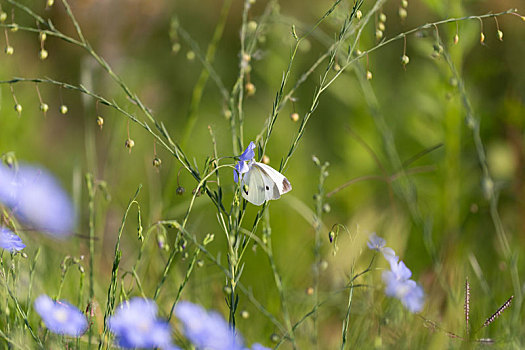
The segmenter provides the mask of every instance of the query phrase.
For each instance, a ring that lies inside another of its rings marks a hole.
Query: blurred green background
[[[411,204],[400,195],[401,185],[376,179],[357,181],[326,199],[332,210],[323,216],[320,299],[329,301],[319,309],[320,348],[335,348],[341,339],[341,324],[346,311],[348,282],[353,263],[357,272],[366,268],[372,255],[365,246],[368,233],[375,231],[400,255],[427,293],[423,314],[452,332],[463,333],[463,285],[468,276],[472,286],[472,320],[480,324],[512,294],[516,298],[509,314],[477,335],[515,346],[523,337],[522,282],[514,277],[509,264],[514,263],[521,276],[524,270],[525,216],[524,146],[525,86],[525,22],[511,14],[497,18],[504,40],[499,42],[494,19],[483,19],[485,45],[479,44],[480,20],[458,21],[459,43],[453,46],[456,23],[439,26],[439,34],[462,76],[476,117],[480,119],[481,135],[499,203],[498,209],[512,249],[512,260],[505,257],[498,242],[488,200],[483,196],[482,173],[471,130],[465,125],[465,111],[452,74],[443,57],[432,58],[435,30],[425,30],[407,37],[406,52],[411,59],[405,70],[402,65],[403,40],[395,41],[349,67],[323,95],[285,172],[294,189],[270,206],[274,255],[282,279],[294,323],[315,305],[306,290],[313,285],[314,243],[313,212],[320,171],[311,160],[313,155],[331,164],[324,188],[327,193],[352,179],[374,175],[396,175],[400,170],[391,160],[392,147],[386,144],[372,114],[382,115],[402,163],[437,145],[443,145],[406,166],[422,171],[410,174]],[[181,219],[186,211],[196,182],[183,171],[179,180],[186,191],[182,197],[175,194],[179,164],[157,144],[156,151],[163,164],[158,170],[151,165],[155,155],[152,137],[131,122],[128,133],[136,143],[130,154],[124,146],[129,122],[115,111],[75,92],[39,83],[40,94],[51,109],[43,116],[33,82],[11,85],[24,112],[18,117],[10,88],[1,86],[0,153],[14,151],[19,161],[40,163],[57,175],[74,198],[79,212],[78,234],[87,235],[87,196],[84,181],[86,171],[107,182],[112,201],[97,198],[96,235],[97,302],[103,305],[110,274],[115,240],[126,204],[140,183],[144,185],[139,198],[145,228],[161,219]],[[176,141],[182,141],[187,123],[192,93],[203,67],[197,58],[191,59],[192,47],[179,35],[170,37],[170,24],[175,18],[204,54],[219,20],[222,1],[179,2],[138,0],[87,0],[70,2],[88,41],[164,124]],[[245,146],[263,129],[294,43],[290,27],[294,25],[301,36],[333,5],[331,1],[283,1],[272,12],[251,61],[250,79],[257,91],[245,100]],[[398,302],[384,297],[380,271],[373,270],[358,282],[367,286],[355,290],[349,332],[350,344],[394,348],[440,348],[460,345],[441,332],[432,332],[421,318],[407,316]],[[13,56],[1,55],[0,79],[48,77],[77,85],[82,84],[140,116],[138,110],[108,76],[83,50],[52,37],[45,42],[50,57],[44,61],[38,59],[40,44],[35,33],[6,32],[15,51]],[[381,9],[387,16],[385,35],[386,39],[428,22],[517,8],[524,15],[523,1],[409,1],[407,20],[399,20],[400,1],[387,1]],[[208,125],[216,135],[219,156],[234,156],[225,104],[215,83],[209,78],[196,114],[198,120],[182,150],[200,166],[213,151]],[[323,63],[295,93],[296,103],[286,105],[280,113],[266,153],[275,169],[286,155],[299,125],[288,118],[294,110],[303,116],[310,107],[312,96],[327,63]],[[36,290],[56,294],[60,262],[66,254],[87,256],[87,241],[79,236],[60,243],[35,233],[25,234],[28,256],[40,245],[44,247]],[[242,3],[234,0],[212,65],[229,92],[238,76]],[[352,4],[344,1],[299,49],[286,92],[331,44]],[[247,253],[241,283],[253,289],[254,297],[280,318],[280,304],[267,257],[257,247]],[[182,297],[226,313],[223,289],[225,278],[215,265],[204,258],[204,266],[196,269]],[[215,208],[205,196],[197,198],[187,229],[201,240],[207,232],[216,234],[210,249],[226,265],[226,244],[215,215]],[[275,327],[241,293],[239,309],[249,311],[250,318],[237,324],[247,339],[268,344]],[[147,257],[139,270],[151,295],[169,253],[158,249],[153,235],[147,245]],[[169,276],[169,287],[162,292],[159,305],[166,313],[189,262],[179,259]],[[129,219],[123,240],[123,271],[135,262],[138,246],[135,219]],[[52,19],[56,27],[72,35],[74,30],[61,5],[45,10],[43,4],[25,1],[33,10]],[[367,26],[358,45],[363,52],[376,44],[374,19]],[[328,241],[328,230],[336,223],[345,225],[351,234],[340,232],[337,255]],[[309,348],[313,324],[309,320],[296,329],[301,348]],[[221,172],[227,204],[234,186],[230,168]],[[258,0],[249,11],[249,19],[257,22],[268,2]],[[63,296],[75,300],[76,277],[72,273]],[[32,20],[15,11],[15,22],[34,27]],[[250,205],[244,226],[249,230],[257,208]],[[375,3],[366,1],[361,10],[365,16]],[[363,78],[367,65],[374,77],[369,83]],[[62,102],[70,108],[66,116],[58,112]],[[105,119],[102,130],[95,124],[98,115]],[[417,208],[422,220],[411,215],[410,206]],[[3,9],[11,15],[11,7],[2,1]],[[375,266],[386,267],[386,263],[378,258]],[[178,53],[171,49],[175,43],[181,44]],[[172,230],[167,238],[172,241],[176,232]],[[370,101],[377,98],[377,109]]]

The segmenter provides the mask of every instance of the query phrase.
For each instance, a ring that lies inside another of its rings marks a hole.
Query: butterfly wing
[[[269,181],[277,187],[278,195],[274,195],[274,186],[271,186],[268,184],[269,189],[266,190],[266,192],[270,192],[270,199],[276,199],[280,198],[280,195],[284,194],[290,191],[292,187],[288,179],[283,175],[276,170],[269,166],[263,163],[255,162],[252,167],[258,168],[264,174],[263,179],[266,179],[267,184]]]
[[[243,198],[255,205],[262,205],[266,199],[265,192],[265,183],[263,179],[263,174],[259,168],[252,166],[248,172],[243,175],[241,184],[242,186],[241,190]]]

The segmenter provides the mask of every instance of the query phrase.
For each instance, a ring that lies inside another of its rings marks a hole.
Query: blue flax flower
[[[22,242],[20,237],[15,234],[8,229],[0,226],[0,247],[12,253],[20,251],[27,246]]]
[[[255,156],[255,154],[254,150],[256,146],[252,141],[244,151],[239,157],[239,162],[235,165],[234,174],[234,181],[237,182],[239,181],[239,177],[243,174],[249,171],[250,168],[246,162],[250,162]]]
[[[87,321],[85,316],[79,309],[65,301],[53,301],[48,295],[41,295],[34,301],[34,306],[36,311],[41,317],[45,325],[52,332],[61,335],[67,335],[77,337],[81,336],[87,330]]]
[[[234,333],[227,323],[220,314],[212,311],[208,312],[200,306],[186,301],[180,301],[175,308],[175,314],[179,320],[183,323],[183,333],[187,338],[197,349],[216,350],[244,350],[243,341],[240,335]]]
[[[424,303],[424,293],[422,288],[414,281],[410,279],[412,273],[406,266],[403,261],[396,262],[390,260],[391,270],[383,272],[383,280],[386,285],[385,294],[392,297],[399,299],[406,308],[411,312],[420,312]]]
[[[119,346],[125,348],[148,348],[177,349],[171,342],[171,329],[168,323],[158,318],[157,317],[157,307],[154,301],[137,297],[122,303],[117,307],[117,310],[113,316],[109,318],[108,323],[109,329],[116,335],[117,341]]]
[[[395,252],[392,248],[386,247],[386,241],[382,238],[378,236],[377,236],[375,232],[373,232],[370,236],[367,245],[369,249],[377,251],[382,253],[386,260],[390,262],[392,261],[397,262],[399,258],[396,256]]]
[[[20,220],[38,230],[60,237],[68,235],[72,233],[75,222],[75,215],[72,202],[68,195],[52,175],[45,170],[27,165],[21,165],[16,169],[10,169],[0,164],[0,202],[11,209],[11,210]]]

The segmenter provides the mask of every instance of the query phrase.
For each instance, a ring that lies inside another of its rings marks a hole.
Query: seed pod
[[[18,104],[15,104],[14,108],[16,112],[20,115],[22,111],[22,107],[21,105],[17,103]]]
[[[407,65],[408,64],[410,60],[408,56],[406,54],[401,57],[401,61],[403,65]]]
[[[383,37],[383,32],[379,29],[377,29],[375,35],[376,35],[376,39],[379,40]]]
[[[41,49],[39,52],[39,57],[41,60],[45,60],[48,56],[48,51],[44,49]]]
[[[96,121],[98,126],[102,129],[103,125],[104,125],[104,121],[103,117],[99,116],[98,115]]]
[[[159,168],[160,167],[162,162],[160,158],[156,157],[154,158],[152,163],[155,168]]]
[[[498,39],[501,41],[503,41],[503,32],[500,30],[497,31]]]
[[[454,43],[455,45],[458,44],[459,40],[459,35],[456,33],[454,37]]]
[[[387,16],[383,13],[382,12],[379,16],[379,20],[384,23],[386,22]]]
[[[407,15],[408,14],[406,9],[402,7],[400,7],[398,11],[398,14],[401,20],[402,20],[406,19]]]
[[[49,109],[49,108],[48,104],[47,104],[43,102],[40,105],[40,110],[44,113],[46,113]]]
[[[42,32],[40,32],[39,35],[39,39],[41,42],[45,41],[47,37],[46,33]]]
[[[298,121],[300,117],[298,113],[295,112],[290,115],[290,119],[294,122],[297,122]]]
[[[382,31],[386,30],[385,29],[385,24],[382,22],[381,21],[378,25],[378,29]]]
[[[269,164],[270,160],[270,159],[267,155],[263,155],[262,159],[262,163],[267,164]]]
[[[1,11],[0,14],[0,22],[3,22],[1,23],[5,22],[5,21],[7,18],[7,13],[3,11]]]
[[[250,82],[245,85],[245,89],[248,96],[253,96],[255,93],[256,89],[254,84]]]
[[[125,141],[125,147],[129,149],[130,153],[131,151],[131,150],[134,146],[135,144],[133,140],[129,138]]]
[[[68,111],[68,107],[65,105],[61,105],[60,108],[60,113],[65,115],[65,113],[66,115]]]
[[[13,55],[14,51],[14,48],[12,46],[8,45],[7,47],[6,45],[5,52],[8,55]]]
[[[362,12],[361,10],[357,10],[356,13],[356,17],[359,21],[362,17]]]
[[[177,195],[182,196],[185,192],[185,188],[181,186],[179,186],[178,188],[177,186],[176,193]]]
[[[366,78],[367,80],[371,80],[373,76],[372,77],[372,72],[368,70],[367,70],[366,74]]]
[[[485,36],[483,32],[481,32],[480,35],[480,43],[481,43],[483,44],[485,40]]]

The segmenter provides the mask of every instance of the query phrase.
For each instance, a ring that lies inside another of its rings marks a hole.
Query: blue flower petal
[[[73,232],[75,221],[75,214],[72,202],[68,195],[52,175],[45,170],[27,165],[21,165],[16,169],[10,169],[0,165],[0,201],[6,206],[10,208],[14,215],[27,224],[33,226],[33,228],[59,237],[69,235]]]
[[[48,295],[41,295],[34,301],[34,306],[36,311],[41,317],[45,325],[51,332],[62,335],[67,335],[77,337],[81,336],[87,330],[87,321],[85,316],[79,309],[65,301],[53,301]]]
[[[6,228],[0,228],[0,248],[7,250],[12,253],[20,251],[27,246],[22,242],[21,238]]]
[[[250,143],[243,153],[239,156],[239,159],[242,161],[249,161],[255,157],[255,155],[254,150],[256,146],[255,145],[253,142],[250,142]]]

